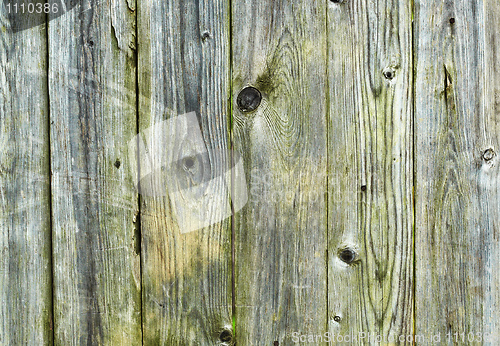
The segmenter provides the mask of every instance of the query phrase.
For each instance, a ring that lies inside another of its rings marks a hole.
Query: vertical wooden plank
[[[141,343],[140,255],[136,250],[135,218],[138,211],[138,198],[129,169],[127,142],[136,134],[136,66],[134,57],[135,43],[135,5],[133,1],[111,0],[110,2],[84,1],[72,11],[49,22],[49,73],[51,128],[54,279],[55,342],[63,345],[88,344],[132,345]]]
[[[412,80],[412,11],[411,2],[400,0],[376,0],[330,1],[328,8],[329,54],[329,93],[330,97],[329,126],[329,271],[329,330],[336,335],[334,341],[354,341],[374,343],[378,342],[387,343],[401,342],[400,338],[412,337],[413,329],[413,185]]]
[[[415,1],[416,59],[416,134],[417,138],[416,177],[416,251],[417,255],[416,270],[417,289],[416,332],[428,335],[440,335],[442,343],[475,343],[498,344],[500,280],[498,269],[500,246],[498,238],[499,220],[499,163],[497,153],[499,149],[500,119],[498,113],[498,104],[500,80],[497,51],[500,5],[495,1]]]
[[[498,31],[500,24],[500,2],[492,0],[484,0],[482,11],[484,26],[484,42],[482,47],[484,51],[484,69],[482,78],[483,86],[482,100],[483,106],[483,112],[480,121],[479,134],[476,134],[481,160],[475,161],[481,163],[481,168],[478,173],[478,179],[476,183],[479,187],[478,196],[481,213],[479,230],[483,232],[481,247],[477,249],[483,262],[484,267],[482,281],[484,299],[481,303],[483,311],[482,327],[482,338],[488,343],[495,344],[500,342],[500,282],[500,239],[499,235],[500,229],[500,164],[498,154],[500,150],[500,62],[499,58],[500,38]],[[476,341],[481,332],[480,330],[476,330]],[[479,294],[474,299],[482,299]]]
[[[225,177],[230,160],[229,147],[229,0],[202,1],[153,0],[139,2],[139,53],[140,131],[139,142],[143,143],[148,157],[139,167],[141,195],[141,222],[143,261],[143,315],[144,343],[153,345],[182,345],[230,343],[232,338],[231,299],[231,235],[227,179]]]
[[[5,8],[5,3],[0,3],[0,344],[5,345],[40,344],[52,344],[51,240],[50,231],[50,200],[48,120],[48,111],[46,26],[30,27],[30,23],[25,23],[26,30],[14,33]]]
[[[235,0],[232,4],[233,89],[234,127],[235,144],[242,155],[249,191],[247,204],[235,217],[235,270],[236,336],[238,344],[255,345],[292,344],[298,334],[322,334],[326,332],[326,235],[326,166],[327,162],[326,99],[326,8],[324,1],[249,1]],[[257,110],[251,111],[258,103],[248,86],[257,88],[263,97]]]

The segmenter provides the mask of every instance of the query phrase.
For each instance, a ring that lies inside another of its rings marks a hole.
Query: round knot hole
[[[392,80],[395,76],[395,71],[391,69],[386,69],[383,73],[384,77],[389,80]]]
[[[229,330],[225,329],[220,333],[219,338],[221,342],[231,342],[232,338],[232,332]]]
[[[487,148],[483,153],[483,159],[487,162],[492,160],[496,155],[495,151],[491,148]]]
[[[202,41],[206,41],[206,40],[211,38],[210,32],[208,31],[204,31],[202,34],[201,39],[202,37]]]
[[[355,251],[349,248],[345,248],[339,251],[339,258],[344,262],[348,264],[351,264],[356,259],[356,255]]]
[[[193,168],[195,162],[193,157],[187,157],[183,159],[183,164],[184,168],[188,170],[192,168]]]
[[[120,168],[121,164],[120,160],[118,159],[117,159],[114,164],[114,165],[116,168]]]
[[[339,323],[341,321],[341,317],[337,315],[338,316],[334,316],[334,318],[333,318],[335,322]]]
[[[237,98],[237,104],[239,109],[243,112],[249,112],[253,111],[257,109],[261,102],[262,98],[260,91],[253,87],[245,87],[239,94]]]
[[[449,20],[450,24],[454,24],[455,22],[455,18],[450,18]]]

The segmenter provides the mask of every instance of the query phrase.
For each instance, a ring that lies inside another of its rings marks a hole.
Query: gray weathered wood
[[[500,277],[499,273],[500,245],[498,237],[500,204],[499,175],[500,162],[497,153],[499,149],[500,119],[498,112],[500,77],[498,66],[498,36],[500,5],[497,1],[450,1],[415,1],[416,103],[415,107],[416,147],[416,230],[416,334],[439,335],[443,343],[478,344],[485,340],[485,333],[496,333],[496,339],[488,338],[486,344],[497,345],[499,341],[500,316],[498,312],[500,297]]]
[[[235,145],[243,158],[248,186],[248,203],[235,217],[235,301],[236,342],[243,345],[256,345],[291,344],[294,332],[320,334],[326,332],[326,279],[326,166],[327,162],[326,103],[326,9],[324,1],[250,1],[236,0],[232,2],[233,56],[233,117]],[[254,112],[245,113],[238,110],[237,97],[240,91],[249,85],[256,87],[263,95],[262,103]]]
[[[2,7],[0,11],[0,345],[51,344],[52,338],[51,241],[50,230],[50,194],[48,120],[46,27],[42,26],[16,33],[12,32]]]
[[[51,15],[49,24],[25,29],[46,19],[17,16],[19,31],[13,34],[2,7],[0,26],[0,344],[222,345],[289,345],[303,335],[314,344],[325,344],[324,332],[366,338],[355,343],[378,344],[369,333],[384,343],[431,343],[496,345],[500,339],[500,237],[500,115],[499,35],[500,5],[496,0],[447,1],[363,0],[328,1],[160,0],[133,0],[74,0],[66,13]],[[255,111],[239,110],[238,95],[248,85],[259,89],[263,99]]]
[[[49,22],[49,75],[52,183],[55,343],[67,345],[83,344],[136,345],[141,343],[141,326],[140,257],[136,250],[135,218],[138,212],[138,198],[129,169],[127,143],[136,134],[136,69],[134,56],[135,42],[134,1],[113,0],[105,3],[84,1],[72,11]]]
[[[152,165],[158,165],[164,160],[163,171],[160,166],[151,172],[157,185],[141,184],[141,214],[143,281],[143,315],[144,343],[153,345],[209,345],[230,340],[232,332],[231,305],[231,238],[230,217],[218,222],[215,205],[222,200],[227,208],[228,183],[221,181],[230,159],[229,146],[229,0],[203,1],[152,0],[139,2],[138,38],[140,43],[138,53],[140,104],[139,108],[141,139],[149,149]],[[193,225],[198,215],[210,224],[197,231],[185,226]],[[184,113],[195,112],[198,121],[187,125]]]
[[[359,336],[360,331],[385,338],[386,342],[395,342],[400,335],[411,335],[413,331],[413,294],[412,289],[413,255],[412,128],[412,66],[411,3],[407,1],[371,1],[360,0],[332,3],[328,7],[329,55],[329,175],[329,269],[328,300],[330,333]],[[349,249],[355,256],[349,260]]]
[[[482,300],[482,313],[481,328],[483,335],[483,339],[492,344],[500,343],[500,240],[498,234],[500,227],[500,164],[498,155],[500,147],[500,58],[498,50],[500,46],[499,30],[500,26],[500,2],[492,0],[484,0],[482,10],[483,20],[477,24],[484,23],[484,42],[480,48],[484,49],[484,71],[481,77],[484,84],[482,97],[483,105],[483,112],[479,124],[478,146],[483,157],[482,168],[477,181],[480,210],[481,215],[479,228],[485,235],[476,252],[482,260],[484,267],[482,280],[483,296],[479,294],[472,297]],[[480,322],[474,321],[475,324]]]

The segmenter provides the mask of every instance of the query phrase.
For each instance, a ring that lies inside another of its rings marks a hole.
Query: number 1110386
[[[31,14],[35,13],[39,14],[43,13],[47,14],[52,13],[58,13],[59,10],[58,3],[52,3],[54,4],[46,3],[19,3],[21,4],[15,3],[13,4],[9,3],[5,5],[8,13],[11,14],[24,14],[22,13]]]
[[[462,333],[454,332],[456,333],[448,332],[446,335],[447,342],[460,342],[464,343],[469,342],[492,342],[496,341],[496,336],[490,333],[472,332],[466,333]]]

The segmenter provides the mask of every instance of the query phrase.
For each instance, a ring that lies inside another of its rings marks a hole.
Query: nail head
[[[334,316],[334,321],[338,323],[339,322],[341,321],[341,317],[339,316]]]

